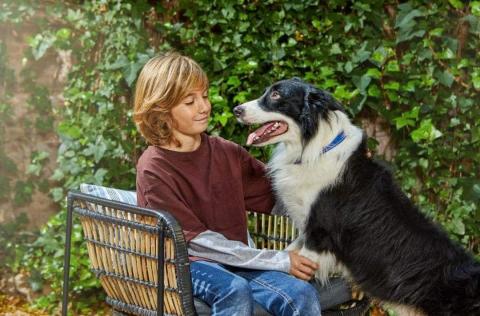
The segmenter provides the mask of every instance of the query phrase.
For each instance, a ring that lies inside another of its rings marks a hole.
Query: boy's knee
[[[234,278],[230,283],[224,290],[221,296],[220,300],[224,300],[230,302],[228,303],[234,305],[239,304],[244,306],[247,308],[253,308],[253,303],[254,303],[252,291],[248,281],[242,278]]]
[[[314,286],[307,282],[303,282],[297,286],[296,289],[297,290],[293,298],[294,304],[299,310],[301,315],[320,315],[321,309],[320,304],[319,295],[317,291]]]

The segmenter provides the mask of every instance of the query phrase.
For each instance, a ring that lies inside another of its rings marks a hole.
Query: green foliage
[[[20,213],[14,220],[0,224],[0,242],[3,246],[0,250],[0,258],[5,265],[3,268],[7,267],[16,272],[21,270],[23,257],[29,246],[38,236],[30,233],[26,230],[26,225],[28,221],[25,213]]]
[[[40,231],[39,236],[31,245],[24,255],[23,260],[27,262],[30,273],[30,284],[33,290],[40,291],[46,284],[54,290],[45,296],[36,301],[34,307],[51,310],[59,300],[63,281],[63,263],[65,244],[65,234],[66,212],[60,212],[48,221],[47,225]],[[96,302],[104,300],[104,292],[98,292],[99,282],[89,270],[88,252],[82,240],[83,238],[79,221],[75,221],[73,227],[73,231],[71,239],[71,268],[70,272],[72,281],[70,288],[70,293],[71,299],[75,304],[75,309],[81,314],[91,314],[93,305]]]
[[[480,119],[479,115],[480,63],[478,52],[480,28],[480,1],[466,3],[461,1],[435,2],[412,0],[398,4],[392,1],[286,1],[198,0],[193,7],[189,1],[153,5],[145,1],[87,1],[77,5],[55,6],[52,20],[61,17],[62,24],[48,23],[29,42],[31,49],[29,58],[40,61],[49,49],[71,49],[76,61],[64,93],[65,107],[59,110],[60,121],[56,128],[61,140],[58,156],[58,168],[50,179],[59,185],[50,191],[56,201],[63,200],[68,189],[77,189],[81,181],[130,189],[135,185],[135,163],[145,145],[132,122],[132,91],[138,71],[147,59],[159,52],[175,49],[193,57],[204,67],[211,81],[209,95],[214,109],[208,132],[244,144],[248,129],[236,123],[232,113],[233,106],[259,96],[266,86],[279,79],[297,76],[331,92],[357,121],[379,117],[385,121],[396,150],[392,165],[401,186],[426,214],[443,224],[450,234],[478,255],[480,251],[480,211],[477,206],[480,199],[480,182],[478,164],[480,157]],[[50,221],[28,259],[28,266],[37,270],[39,279],[50,282],[58,300],[60,291],[62,238],[64,231],[62,213]],[[83,261],[86,256],[84,252],[73,255],[77,278],[73,278],[77,295],[96,286]],[[32,158],[31,175],[41,172],[42,155],[38,153]],[[270,149],[251,149],[251,153],[262,159],[268,159]],[[1,13],[0,20],[16,21],[19,13]],[[81,252],[79,229],[76,225],[76,250]],[[374,152],[380,142],[372,138],[368,142]],[[28,17],[28,5],[22,4],[17,9]]]

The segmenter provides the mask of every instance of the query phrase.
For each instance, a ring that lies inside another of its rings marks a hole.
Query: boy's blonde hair
[[[171,144],[180,145],[179,141],[173,137],[172,128],[174,128],[174,122],[171,115],[171,109],[178,104],[186,97],[188,93],[194,89],[208,89],[208,79],[202,68],[192,59],[175,52],[171,52],[164,55],[153,57],[146,63],[140,73],[136,83],[133,118],[139,131],[149,144],[158,146]]]

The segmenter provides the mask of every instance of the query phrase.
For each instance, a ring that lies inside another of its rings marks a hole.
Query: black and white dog
[[[246,144],[257,146],[278,143],[268,167],[276,195],[300,230],[300,237],[291,245],[303,255],[319,263],[319,277],[325,282],[329,273],[340,270],[346,274],[370,296],[391,304],[402,315],[480,315],[480,264],[461,247],[451,240],[441,228],[426,218],[397,186],[390,172],[382,165],[369,158],[367,154],[366,136],[361,129],[352,124],[339,103],[329,94],[296,78],[278,82],[269,87],[259,99],[237,106],[234,112],[239,121],[245,124],[263,124],[249,136]]]

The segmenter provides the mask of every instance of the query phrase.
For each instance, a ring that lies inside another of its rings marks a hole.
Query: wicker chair
[[[98,278],[107,295],[106,301],[113,309],[113,315],[140,315],[144,316],[163,315],[197,315],[193,297],[186,242],[180,226],[168,212],[144,208],[83,193],[73,191],[68,193],[68,209],[66,235],[62,315],[67,316],[71,237],[73,214],[79,216],[82,225],[92,269]],[[281,216],[271,216],[254,213],[249,213],[249,229],[257,247],[282,250],[294,239],[297,233],[295,228],[288,218]],[[363,315],[368,308],[368,300],[364,298],[358,301],[353,300],[333,310],[321,312],[324,315]],[[264,310],[263,315],[269,315]]]

